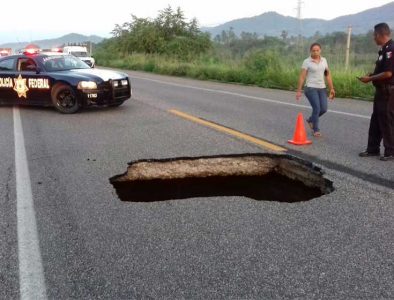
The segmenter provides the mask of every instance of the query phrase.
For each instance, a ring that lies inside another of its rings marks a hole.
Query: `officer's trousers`
[[[373,153],[380,152],[380,144],[383,138],[384,154],[386,156],[394,155],[394,85],[383,85],[381,86],[376,86],[376,90],[374,100],[372,117],[370,123],[368,143],[367,151]]]

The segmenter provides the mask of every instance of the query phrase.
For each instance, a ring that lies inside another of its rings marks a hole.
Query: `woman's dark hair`
[[[310,51],[312,51],[313,47],[317,46],[321,49],[322,48],[320,44],[318,43],[313,43],[310,47]]]

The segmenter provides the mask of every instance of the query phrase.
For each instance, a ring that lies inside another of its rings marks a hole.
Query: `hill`
[[[375,24],[382,22],[388,23],[394,29],[394,1],[383,6],[371,9],[355,14],[343,16],[331,20],[315,19],[302,19],[302,35],[307,37],[312,36],[318,31],[322,34],[330,33],[338,31],[346,31],[348,26],[352,26],[354,34],[364,34],[371,30]],[[267,35],[270,36],[280,36],[283,30],[287,31],[290,37],[299,35],[299,20],[293,17],[281,15],[275,12],[268,12],[258,16],[233,20],[215,27],[206,27],[201,30],[210,32],[213,38],[224,30],[232,28],[238,36],[243,32],[247,32],[256,33],[261,36]]]
[[[64,44],[73,43],[83,43],[89,41],[93,43],[97,43],[102,42],[103,38],[95,35],[87,36],[75,33],[71,33],[58,38],[53,39],[37,40],[29,42],[7,43],[0,45],[1,48],[11,48],[15,50],[23,48],[27,45],[31,43],[35,44],[39,46],[44,49],[45,48],[50,48],[59,46]]]

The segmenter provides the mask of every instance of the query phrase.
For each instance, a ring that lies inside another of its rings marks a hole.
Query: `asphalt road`
[[[53,299],[394,299],[394,162],[382,162],[375,158],[360,159],[356,154],[365,149],[370,114],[372,107],[370,102],[339,99],[330,104],[330,111],[321,120],[322,138],[314,138],[311,146],[297,147],[286,144],[293,134],[297,112],[303,112],[305,117],[311,112],[306,101],[295,102],[294,93],[130,72],[134,94],[132,99],[119,108],[88,109],[74,115],[62,115],[50,108],[0,107],[0,295],[0,299],[29,298],[29,289],[38,297]],[[107,179],[126,170],[127,162],[139,159],[243,153],[257,153],[270,151],[240,139],[189,121],[169,113],[169,109],[175,109],[222,125],[287,148],[288,152],[312,161],[324,169],[327,178],[334,182],[335,192],[319,198],[294,204],[254,200],[242,197],[214,197],[144,203],[121,202]],[[31,199],[31,203],[16,203],[21,193]],[[23,162],[22,148],[26,150],[26,166]],[[19,113],[23,137],[18,129]]]

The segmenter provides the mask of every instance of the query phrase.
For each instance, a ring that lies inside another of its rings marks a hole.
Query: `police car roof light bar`
[[[34,48],[27,48],[29,49],[25,49],[24,54],[28,55],[29,54],[35,54],[39,53],[40,49]]]

